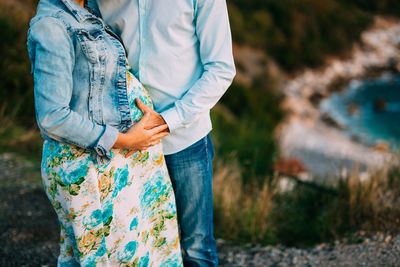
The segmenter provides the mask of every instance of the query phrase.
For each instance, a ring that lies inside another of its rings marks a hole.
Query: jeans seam
[[[212,174],[211,177],[208,183],[210,183],[208,187],[206,188],[210,189],[210,190],[207,195],[207,201],[208,205],[207,210],[208,210],[207,215],[208,228],[207,241],[207,246],[209,250],[211,250],[213,235],[213,222],[212,218],[213,218],[212,214],[213,210],[212,197]],[[207,173],[209,174],[213,171],[209,168],[212,168],[210,160],[210,153],[211,151],[209,145],[210,145],[209,138],[208,140],[209,136],[208,134],[205,138],[206,149],[207,159]],[[207,176],[210,177],[208,174]]]
[[[209,172],[209,155],[208,140],[208,135],[204,138],[205,140],[206,155],[207,161],[207,169]]]

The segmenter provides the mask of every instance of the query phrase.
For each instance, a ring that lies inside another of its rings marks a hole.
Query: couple
[[[36,16],[31,21],[28,37],[28,48],[34,77],[36,118],[44,140],[42,163],[42,177],[45,190],[58,216],[61,230],[60,251],[58,266],[182,266],[216,266],[218,262],[212,222],[212,160],[214,152],[209,134],[211,127],[209,112],[229,86],[235,74],[226,0],[40,0]]]

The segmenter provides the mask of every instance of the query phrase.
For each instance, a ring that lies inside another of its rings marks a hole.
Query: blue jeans
[[[212,159],[214,155],[214,147],[210,135],[208,135],[186,149],[177,153],[165,156],[169,172],[174,189],[177,204],[178,220],[181,232],[181,246],[184,252],[184,263],[185,267],[192,266],[218,266],[218,259],[215,239],[213,233],[213,210],[212,187]]]

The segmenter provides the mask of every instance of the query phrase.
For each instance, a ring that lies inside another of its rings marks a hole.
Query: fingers
[[[167,132],[161,132],[156,134],[155,134],[152,136],[151,137],[147,144],[148,145],[144,145],[138,148],[129,150],[129,152],[125,155],[125,159],[129,157],[140,150],[146,150],[150,147],[151,147],[160,143],[162,138],[170,134]]]
[[[136,98],[136,103],[139,109],[144,113],[149,112],[151,109],[147,106],[138,98]]]
[[[166,129],[168,129],[168,125],[166,124],[162,124],[164,125],[157,126],[149,130],[149,132],[152,136],[153,135],[157,134],[161,132],[165,132]]]
[[[170,134],[167,132],[162,132],[160,133],[159,133],[153,136],[150,142],[152,143],[150,144],[154,144],[152,145],[159,143],[162,138]]]

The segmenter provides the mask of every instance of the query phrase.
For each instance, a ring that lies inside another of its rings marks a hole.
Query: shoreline
[[[352,56],[344,59],[338,58],[329,58],[323,67],[315,69],[308,68],[286,80],[282,87],[284,97],[282,108],[288,116],[278,127],[276,133],[282,158],[299,158],[310,175],[337,177],[348,173],[356,167],[367,175],[367,171],[383,167],[397,162],[396,156],[377,145],[373,147],[357,142],[346,136],[342,129],[336,125],[334,121],[327,123],[323,113],[319,109],[319,103],[328,97],[334,92],[344,90],[351,80],[377,75],[387,70],[394,69],[400,72],[400,20],[376,17],[373,25],[362,34],[360,43],[354,45],[351,52]]]
[[[342,130],[344,134],[356,142],[385,151],[389,151],[393,153],[397,153],[400,147],[399,136],[397,132],[385,132],[383,125],[391,128],[397,125],[394,123],[400,114],[400,102],[391,97],[398,95],[400,86],[400,73],[390,70],[381,72],[377,72],[381,75],[367,76],[363,79],[357,79],[351,80],[350,84],[344,90],[332,92],[330,96],[324,99],[320,102],[319,109],[326,123],[331,124]],[[379,117],[387,122],[383,124],[379,124],[378,117]],[[366,96],[370,96],[371,102],[364,102]]]

